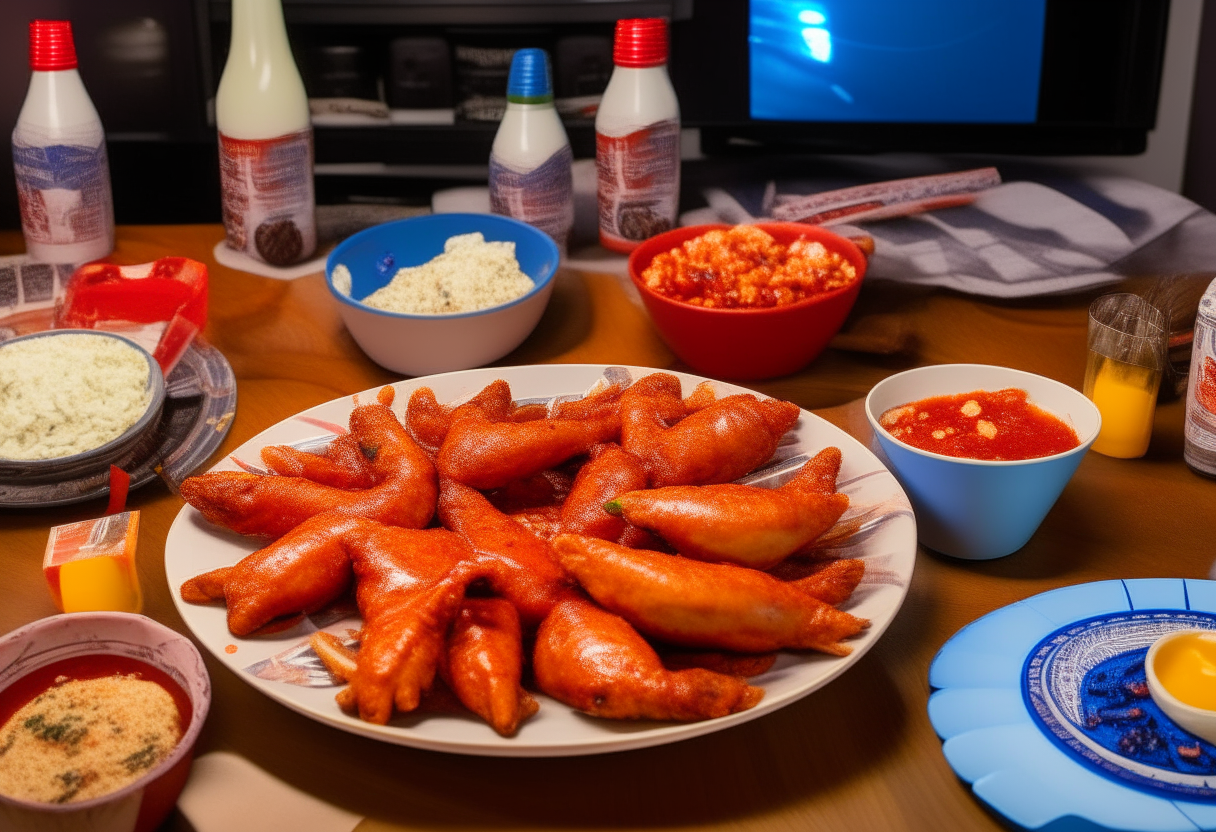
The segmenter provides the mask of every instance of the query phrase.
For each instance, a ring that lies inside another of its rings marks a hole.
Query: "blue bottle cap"
[[[508,79],[507,93],[508,101],[512,103],[533,104],[547,103],[553,101],[551,74],[548,56],[545,50],[537,48],[519,49],[514,53]]]

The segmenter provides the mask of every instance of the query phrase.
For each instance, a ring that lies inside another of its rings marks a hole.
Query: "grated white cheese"
[[[91,450],[117,438],[142,416],[149,404],[148,383],[149,369],[145,356],[131,346],[111,337],[83,332],[30,339],[0,346],[0,459],[35,460],[63,457]]]
[[[347,297],[351,297],[352,287],[352,277],[348,268],[343,264],[335,264],[331,276],[332,284],[339,293]]]
[[[480,232],[450,237],[445,243],[444,252],[425,264],[399,269],[389,284],[363,299],[364,304],[387,311],[414,314],[448,314],[475,311],[507,303],[526,294],[534,285],[532,279],[522,272],[515,256],[515,243],[502,241],[486,241]]]

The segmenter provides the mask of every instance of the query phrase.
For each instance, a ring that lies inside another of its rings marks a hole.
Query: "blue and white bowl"
[[[1100,430],[1101,418],[1097,408],[1080,392],[1053,379],[1005,367],[973,364],[952,364],[921,367],[896,374],[873,386],[865,401],[865,412],[875,437],[875,449],[905,489],[914,509],[920,544],[953,557],[977,560],[999,558],[1017,551],[1028,542],[1064,489]],[[878,422],[886,410],[931,397],[957,394],[980,390],[993,391],[1015,387],[1028,391],[1030,401],[1074,427],[1081,445],[1064,453],[1029,460],[991,461],[957,458],[921,450],[894,438]]]
[[[378,365],[410,377],[479,367],[499,359],[519,346],[537,325],[549,301],[560,258],[558,247],[548,235],[531,225],[500,215],[451,213],[426,215],[388,222],[359,232],[340,243],[326,259],[326,280],[346,326],[362,350]],[[519,299],[474,312],[434,315],[395,313],[374,308],[359,301],[389,283],[399,268],[424,264],[443,252],[445,243],[451,236],[481,232],[487,241],[513,241],[520,268],[534,281],[534,287]],[[345,266],[352,278],[349,294],[335,287],[333,273],[338,264]]]

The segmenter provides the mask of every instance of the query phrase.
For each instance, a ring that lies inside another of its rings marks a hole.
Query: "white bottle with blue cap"
[[[564,254],[573,219],[572,153],[568,139],[554,105],[549,60],[544,49],[520,49],[514,54],[508,79],[507,108],[492,146],[489,169],[491,211],[529,223],[550,235]]]

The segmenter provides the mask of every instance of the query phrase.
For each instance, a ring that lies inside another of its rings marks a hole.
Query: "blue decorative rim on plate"
[[[981,801],[1019,828],[1060,830],[1089,829],[1177,831],[1216,830],[1216,801],[1200,795],[1216,793],[1216,775],[1189,780],[1160,766],[1146,766],[1107,748],[1081,726],[1088,722],[1084,695],[1071,699],[1060,691],[1106,686],[1113,697],[1110,708],[1143,707],[1146,713],[1113,723],[1113,736],[1148,717],[1152,708],[1135,693],[1119,692],[1120,684],[1136,685],[1136,673],[1154,631],[1216,624],[1216,581],[1176,579],[1141,579],[1093,582],[1045,592],[994,611],[964,627],[943,646],[930,666],[928,713],[949,765]],[[1089,642],[1096,635],[1120,642],[1107,652],[1095,652]],[[1056,717],[1046,720],[1032,703],[1036,694]],[[1168,721],[1164,733],[1198,743]],[[1093,752],[1090,760],[1070,746],[1071,741]],[[1036,675],[1041,687],[1032,693],[1030,674]],[[1103,671],[1120,677],[1097,679]],[[1053,721],[1066,738],[1047,725]]]
[[[1141,789],[1189,799],[1216,801],[1216,748],[1186,732],[1161,711],[1149,694],[1143,666],[1148,649],[1160,636],[1183,629],[1216,629],[1216,615],[1203,612],[1158,611],[1106,614],[1065,626],[1045,638],[1030,652],[1023,670],[1023,698],[1035,722],[1063,751],[1102,774]]]

